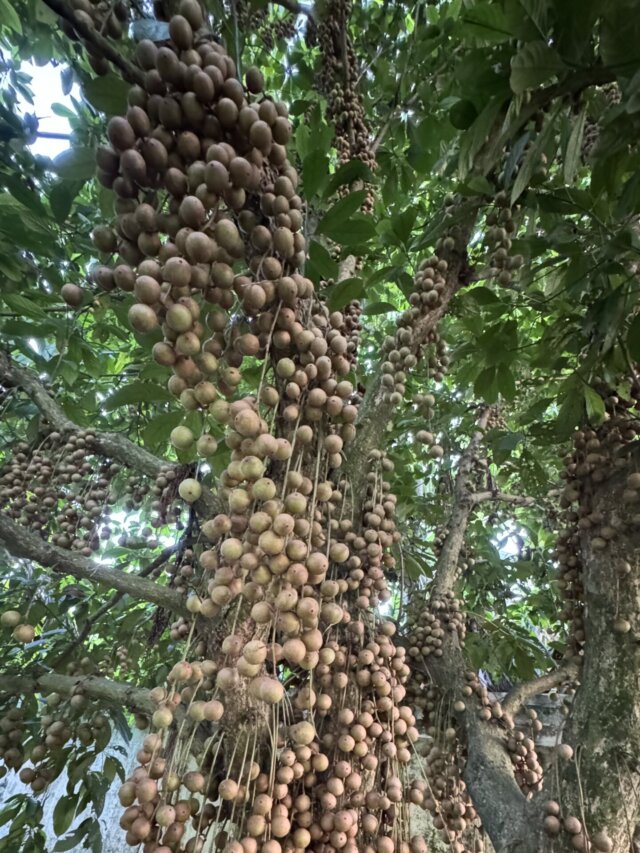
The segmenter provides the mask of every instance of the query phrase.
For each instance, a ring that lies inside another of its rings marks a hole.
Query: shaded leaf
[[[62,178],[66,180],[72,180],[75,182],[93,177],[96,168],[95,159],[95,153],[93,148],[85,147],[70,148],[58,155],[52,162],[52,166],[55,172]]]
[[[109,116],[124,114],[127,108],[127,98],[129,86],[121,77],[113,73],[107,75],[94,77],[86,81],[82,88],[85,98],[98,110],[105,113]]]
[[[331,311],[340,310],[350,302],[363,296],[365,291],[363,279],[358,278],[349,278],[335,284],[328,291],[327,304]]]
[[[524,44],[513,58],[511,64],[510,84],[513,91],[517,94],[521,94],[546,82],[563,70],[564,64],[556,50],[543,41],[537,41]]]
[[[112,411],[117,408],[124,405],[157,402],[167,402],[173,399],[170,393],[163,387],[154,383],[148,382],[136,381],[118,389],[106,399],[103,405],[106,411]]]

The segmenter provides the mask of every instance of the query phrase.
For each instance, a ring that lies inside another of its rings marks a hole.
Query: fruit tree
[[[106,836],[143,853],[490,853],[639,853],[640,838],[640,3],[629,0],[418,0],[411,2],[332,0],[0,0],[0,341],[0,656],[0,775],[21,782],[0,806],[0,851],[101,850]],[[70,133],[48,132],[32,98],[43,96],[40,68],[61,93],[46,101]],[[117,826],[101,818],[106,794],[115,784],[121,805]],[[125,773],[120,743],[142,729]],[[44,820],[43,802],[54,795],[53,820]],[[551,728],[539,709],[556,709]]]

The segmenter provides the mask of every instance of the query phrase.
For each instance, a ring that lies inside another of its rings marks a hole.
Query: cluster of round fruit
[[[451,593],[443,597],[434,597],[428,602],[423,602],[408,614],[407,639],[409,646],[409,656],[419,661],[424,665],[424,660],[430,656],[440,657],[443,653],[442,648],[449,633],[457,633],[459,645],[464,648],[464,640],[466,633],[466,621],[462,602]]]
[[[383,570],[395,563],[388,550],[398,536],[393,519],[395,504],[384,476],[392,464],[379,453],[373,455],[363,519],[348,517],[349,483],[339,477],[344,445],[354,438],[357,412],[349,372],[353,324],[313,299],[313,284],[297,271],[305,259],[301,200],[294,191],[298,179],[283,150],[291,132],[284,107],[261,95],[262,77],[254,68],[247,75],[247,93],[222,47],[196,35],[201,20],[192,0],[185,0],[169,24],[172,43],[159,48],[144,42],[138,46],[138,61],[145,71],[145,87],[133,87],[127,116],[109,122],[110,149],[99,152],[100,179],[118,195],[116,229],[100,229],[94,234],[101,250],[121,253],[113,268],[99,267],[94,277],[100,286],[134,293],[130,321],[140,333],[161,325],[165,340],[154,345],[153,358],[174,371],[169,387],[187,409],[198,408],[227,431],[225,441],[232,458],[219,479],[226,510],[202,524],[202,534],[212,545],[198,556],[203,580],[195,583],[186,603],[196,619],[172,627],[179,636],[192,632],[191,651],[207,651],[210,661],[183,663],[186,686],[169,691],[152,719],[161,730],[173,725],[177,714],[223,698],[219,728],[222,746],[215,762],[199,752],[197,774],[217,780],[221,767],[228,767],[224,792],[234,827],[228,834],[268,853],[304,843],[316,850],[332,841],[349,851],[361,820],[377,829],[367,838],[383,853],[399,849],[403,842],[401,765],[408,763],[416,734],[410,709],[402,705],[408,671],[403,650],[392,643],[393,624],[376,622],[368,608],[389,597]],[[204,784],[178,765],[177,791],[169,766],[155,784],[164,805],[176,808],[180,788]],[[144,840],[149,852],[165,845],[165,832],[144,813],[133,818],[129,840]],[[235,399],[244,358],[265,360],[258,393]],[[361,741],[336,718],[346,706],[373,717]],[[244,752],[254,755],[262,790],[247,787],[241,772],[229,775]],[[367,778],[388,795],[365,798],[345,782],[353,773]],[[210,645],[207,620],[219,613],[226,632],[222,643]],[[339,811],[356,813],[330,825],[322,799],[333,795]],[[304,771],[301,778],[290,778],[280,750],[292,750]],[[201,484],[191,478],[180,483],[180,494],[188,503],[197,500]],[[326,768],[309,777],[304,765],[314,753],[326,755]],[[257,798],[265,792],[273,801],[263,815]],[[312,809],[296,811],[295,801],[308,796]],[[181,731],[177,747],[182,755],[191,737]],[[184,849],[198,849],[204,841],[200,832]],[[313,718],[316,702],[327,712]],[[273,780],[274,766],[284,781]]]
[[[386,359],[382,365],[382,383],[384,400],[398,406],[404,398],[408,370],[412,369],[417,363],[419,344],[414,338],[413,327],[418,320],[437,310],[441,303],[441,295],[446,285],[444,275],[447,269],[447,261],[434,256],[422,261],[414,280],[415,291],[410,294],[409,301],[412,307],[401,315],[398,321],[398,328],[394,337],[390,336],[385,339],[383,349]],[[439,339],[434,328],[429,334],[429,342],[435,342]]]
[[[0,779],[10,770],[17,771],[20,781],[29,786],[34,794],[42,793],[63,771],[68,761],[69,750],[77,749],[82,751],[99,740],[102,749],[109,741],[109,722],[103,714],[91,710],[80,686],[66,702],[56,693],[49,694],[45,699],[45,714],[35,708],[30,709],[25,705],[17,706],[15,699],[6,707],[0,720],[0,757],[3,763],[0,767]]]
[[[439,721],[434,739],[425,755],[423,764],[425,777],[412,780],[409,796],[410,801],[428,811],[433,816],[433,823],[449,849],[455,853],[484,853],[484,846],[478,817],[470,799],[466,785],[462,777],[465,764],[465,759],[458,741],[456,729],[446,722],[439,709],[438,713]]]
[[[142,538],[153,546],[153,528],[166,524],[170,507],[174,518],[182,508],[172,503],[177,496],[178,486],[176,470],[169,467],[159,473],[151,487],[147,478],[137,475],[129,475],[122,481],[122,466],[103,457],[96,449],[94,433],[83,430],[66,433],[53,430],[46,433],[35,446],[20,442],[0,472],[0,508],[17,521],[60,547],[76,550],[88,557],[100,549],[101,543],[109,540],[114,530],[111,518],[116,493],[124,495],[124,508],[131,510],[140,508],[147,495],[152,494],[150,527],[142,529]],[[119,544],[125,544],[131,539],[125,531],[119,535]],[[121,479],[116,490],[113,486],[116,477]]]
[[[0,473],[0,506],[11,517],[61,547],[77,549],[87,557],[100,547],[101,526],[108,524],[109,508],[109,485],[117,469],[95,455],[93,448],[95,437],[91,432],[73,432],[66,435],[52,430],[36,446],[20,442]]]
[[[612,392],[605,396],[607,417],[597,429],[583,429],[576,431],[573,439],[574,449],[564,457],[564,469],[560,475],[566,483],[560,494],[560,504],[564,512],[564,527],[558,534],[554,555],[559,564],[559,577],[557,583],[565,601],[562,617],[571,621],[570,640],[565,656],[581,661],[581,650],[585,640],[583,594],[582,538],[588,535],[593,551],[606,551],[619,534],[636,526],[640,520],[640,513],[634,512],[640,496],[640,475],[632,473],[627,476],[621,495],[621,507],[593,507],[591,501],[592,483],[601,483],[625,469],[628,463],[625,455],[620,452],[627,443],[635,441],[640,430],[640,422],[633,410],[636,404],[633,400],[624,400]],[[620,634],[628,633],[632,627],[626,613],[614,615],[612,628]],[[631,573],[631,567],[626,560],[616,560],[616,573],[620,579]]]
[[[493,207],[486,215],[486,223],[487,227],[485,241],[489,249],[489,267],[492,275],[500,285],[507,286],[513,282],[514,276],[524,263],[523,255],[511,255],[512,243],[517,227],[514,217],[514,211],[509,205],[509,196],[507,192],[501,191],[495,195]]]
[[[373,172],[377,165],[371,146],[371,138],[357,81],[358,71],[355,53],[349,33],[349,22],[352,10],[352,0],[330,0],[318,26],[318,42],[321,54],[321,62],[319,84],[327,99],[327,117],[334,127],[334,142],[340,161],[344,163],[357,159],[362,160]],[[373,208],[374,195],[370,187],[362,210],[369,211]]]
[[[536,750],[534,737],[528,736],[521,730],[514,730],[507,741],[507,749],[510,755],[514,770],[515,779],[522,790],[526,793],[541,791],[543,784],[543,770]],[[535,716],[536,712],[532,709],[527,709],[533,724],[540,723]]]
[[[559,803],[553,800],[545,802],[545,817],[543,823],[545,831],[553,839],[563,834],[567,834],[571,848],[584,853],[613,853],[613,842],[604,830],[591,835],[586,834],[582,821],[572,814],[562,818],[562,811]]]
[[[35,627],[26,621],[28,614],[23,615],[17,610],[5,610],[0,616],[0,626],[12,629],[12,635],[16,642],[27,644],[33,642],[35,635]]]
[[[412,744],[418,737],[411,708],[393,703],[403,693],[391,674],[403,670],[402,653],[391,643],[392,623],[382,623],[377,637],[355,656],[353,644],[364,632],[350,630],[349,647],[334,640],[322,648],[313,689],[308,682],[295,691],[290,712],[284,705],[276,736],[279,747],[273,776],[268,772],[271,756],[261,772],[265,746],[261,738],[259,705],[254,706],[252,749],[237,749],[242,730],[236,707],[214,697],[220,692],[236,703],[240,695],[237,688],[241,678],[265,663],[274,668],[285,661],[294,673],[301,673],[301,655],[309,653],[294,640],[269,644],[246,637],[254,636],[249,629],[227,637],[223,644],[226,667],[211,661],[176,664],[169,676],[170,689],[156,688],[150,693],[159,704],[151,722],[162,731],[169,727],[181,710],[185,713],[191,727],[216,721],[219,739],[208,750],[219,753],[224,736],[233,741],[225,762],[207,762],[203,757],[199,771],[189,770],[188,750],[165,761],[161,736],[149,735],[139,756],[140,765],[119,792],[126,809],[121,822],[130,844],[160,842],[167,845],[180,840],[183,830],[174,824],[188,820],[176,817],[181,789],[186,787],[187,795],[204,794],[218,806],[192,822],[198,833],[195,850],[213,825],[230,818],[238,827],[240,841],[226,836],[225,851],[280,851],[285,839],[303,848],[317,849],[318,842],[354,852],[359,849],[389,851],[396,849],[391,837],[380,843],[375,837],[386,828],[403,801],[403,781],[390,767],[409,762]],[[355,672],[355,682],[363,688],[370,684],[376,700],[364,699],[357,714],[347,704],[354,685],[348,673]],[[277,702],[284,694],[281,682],[264,675],[260,699]],[[356,847],[357,832],[364,833],[366,848]],[[422,849],[417,841],[412,850]]]

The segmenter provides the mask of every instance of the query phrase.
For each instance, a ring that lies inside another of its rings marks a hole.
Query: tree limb
[[[315,21],[315,17],[313,7],[303,3],[297,2],[297,0],[271,0],[272,4],[283,8],[296,15],[304,15]]]
[[[51,665],[53,669],[59,667],[74,653],[90,634],[92,627],[124,597],[124,592],[120,591],[115,593],[90,617],[86,621],[77,637],[73,638],[69,645],[55,660]],[[139,578],[147,577],[161,567],[181,547],[181,543],[177,542],[166,548],[146,567],[135,576]]]
[[[94,48],[95,53],[105,58],[122,71],[123,77],[129,82],[144,86],[145,77],[143,71],[124,57],[118,49],[106,38],[91,25],[77,17],[74,9],[63,0],[42,0],[49,8],[62,18],[69,23],[86,44]]]
[[[501,702],[502,710],[514,717],[528,700],[555,687],[575,680],[580,670],[575,662],[568,662],[556,669],[537,678],[512,688]]]
[[[13,555],[31,560],[58,573],[71,575],[130,595],[136,599],[149,602],[165,608],[175,613],[186,614],[183,596],[177,591],[141,577],[101,565],[78,554],[50,544],[31,531],[15,522],[4,514],[0,513],[0,543]]]
[[[63,675],[52,672],[35,677],[5,672],[0,678],[0,696],[13,696],[40,693],[44,694],[55,693],[66,695],[81,693],[89,698],[120,705],[145,714],[152,714],[157,708],[157,704],[150,698],[150,691],[133,685],[95,676],[80,677]]]
[[[459,555],[463,545],[469,519],[474,507],[472,487],[474,461],[479,446],[483,439],[491,409],[488,405],[481,411],[476,423],[476,428],[469,443],[461,455],[454,484],[452,508],[447,525],[448,533],[444,541],[436,563],[434,582],[434,594],[443,595],[453,590],[457,575]]]
[[[535,504],[534,497],[513,495],[507,494],[500,491],[496,491],[486,490],[488,491],[477,492],[473,493],[470,498],[474,505],[489,501],[497,501],[502,502],[516,506],[531,506]]]
[[[0,385],[22,388],[38,408],[51,427],[62,432],[78,432],[86,430],[68,418],[64,411],[49,392],[33,370],[18,365],[10,359],[6,353],[0,351]],[[119,433],[90,429],[91,433],[95,436],[95,448],[103,455],[118,461],[131,469],[151,477],[156,477],[164,470],[171,469],[177,472],[183,467],[154,455]],[[193,505],[201,517],[211,517],[222,510],[221,501],[207,488],[203,486],[201,498]]]

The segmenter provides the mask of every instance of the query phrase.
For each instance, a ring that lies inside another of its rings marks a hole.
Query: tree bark
[[[70,575],[128,594],[141,601],[147,601],[179,614],[187,614],[183,596],[178,592],[155,582],[120,570],[106,567],[73,552],[50,544],[43,540],[36,534],[16,523],[0,512],[0,542],[12,555],[29,559],[57,573]]]
[[[614,844],[614,853],[629,853],[640,815],[640,530],[632,517],[636,511],[621,500],[627,476],[635,470],[635,465],[629,464],[601,483],[590,483],[581,503],[581,510],[601,514],[605,524],[616,529],[616,534],[603,549],[594,546],[594,529],[580,534],[584,596],[584,629],[586,638],[580,684],[563,738],[574,747],[574,760],[563,769],[561,789],[563,808],[585,822],[589,835],[606,830]],[[616,630],[615,620],[625,620],[630,626],[629,631]]]
[[[101,455],[118,461],[130,469],[151,477],[157,477],[163,470],[172,469],[178,471],[182,466],[158,457],[136,444],[120,433],[83,428],[68,418],[64,411],[45,387],[34,371],[16,364],[4,353],[0,351],[0,384],[10,387],[21,387],[38,408],[51,427],[59,431],[68,433],[90,431],[95,437],[95,448]],[[209,518],[222,510],[223,505],[219,498],[204,486],[201,498],[194,504],[194,508],[201,517]]]
[[[13,696],[39,693],[43,694],[56,693],[71,695],[77,691],[92,699],[119,705],[141,713],[152,714],[159,706],[150,698],[150,691],[136,686],[100,677],[92,676],[83,677],[67,676],[51,672],[35,677],[5,672],[0,678],[0,696]]]

